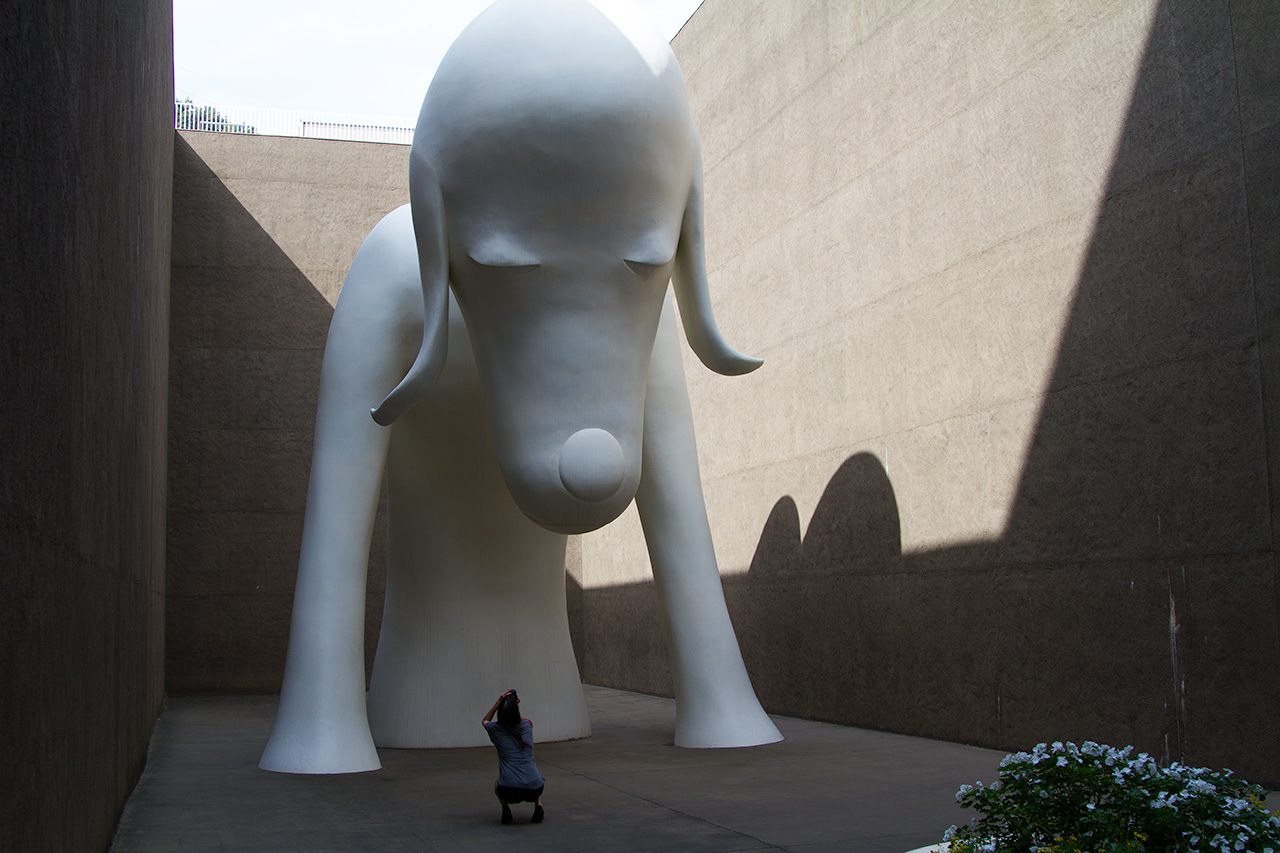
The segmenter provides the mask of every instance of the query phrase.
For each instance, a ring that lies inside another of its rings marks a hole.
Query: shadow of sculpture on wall
[[[866,603],[867,579],[902,572],[900,520],[892,485],[880,460],[870,453],[857,453],[845,461],[830,478],[815,509],[803,540],[797,506],[789,495],[777,500],[766,522],[747,575],[726,579],[726,596],[737,626],[745,658],[767,706],[780,712],[813,717],[813,709],[823,708],[835,718],[849,718],[857,713],[867,669],[859,661],[867,645],[860,635],[869,621],[858,615]]]
[[[799,514],[793,499],[786,495],[776,503],[767,520],[750,566],[750,574],[761,579],[788,575],[881,574],[900,570],[902,565],[901,529],[896,499],[887,473],[876,455],[864,452],[853,455],[840,466],[830,479],[812,516],[807,533],[801,541]]]

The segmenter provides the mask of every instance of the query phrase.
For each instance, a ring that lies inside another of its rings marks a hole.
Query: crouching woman
[[[534,759],[532,722],[520,717],[518,697],[515,690],[509,690],[501,695],[484,717],[483,725],[498,754],[499,773],[493,789],[502,806],[501,823],[510,825],[513,821],[510,804],[533,802],[534,806],[531,823],[541,823],[545,817],[541,799],[545,782],[539,772]]]

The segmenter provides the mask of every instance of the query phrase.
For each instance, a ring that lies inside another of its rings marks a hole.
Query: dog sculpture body
[[[501,690],[516,684],[543,740],[582,737],[590,731],[564,612],[565,535],[597,529],[636,500],[666,621],[677,703],[676,744],[695,747],[747,746],[781,739],[751,688],[726,610],[704,507],[669,280],[674,286],[690,345],[706,365],[723,374],[745,373],[760,364],[726,345],[711,315],[703,254],[700,152],[681,74],[670,49],[631,6],[614,0],[499,0],[466,29],[447,54],[427,94],[411,151],[411,204],[387,216],[366,239],[353,263],[332,320],[324,359],[313,462],[286,670],[277,721],[259,766],[287,773],[355,772],[379,767],[375,747],[471,746],[486,742],[477,713]],[[383,625],[366,703],[362,643],[367,557],[384,465],[389,489],[388,574]]]

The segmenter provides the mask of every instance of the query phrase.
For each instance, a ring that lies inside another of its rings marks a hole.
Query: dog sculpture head
[[[470,334],[503,476],[514,501],[531,520],[558,533],[586,532],[614,520],[634,498],[641,474],[641,442],[649,361],[668,282],[673,280],[689,343],[707,367],[727,375],[745,373],[761,364],[725,343],[710,312],[703,248],[700,150],[680,70],[667,44],[635,8],[617,0],[499,0],[463,31],[445,56],[424,100],[411,151],[411,202],[426,310],[423,348],[408,374],[373,414],[387,426],[429,392],[445,362],[449,285],[455,294]]]

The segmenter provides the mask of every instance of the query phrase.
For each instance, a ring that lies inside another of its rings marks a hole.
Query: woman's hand
[[[499,706],[503,700],[515,693],[514,689],[509,689],[499,696],[483,719],[483,723],[487,723],[492,720]]]

